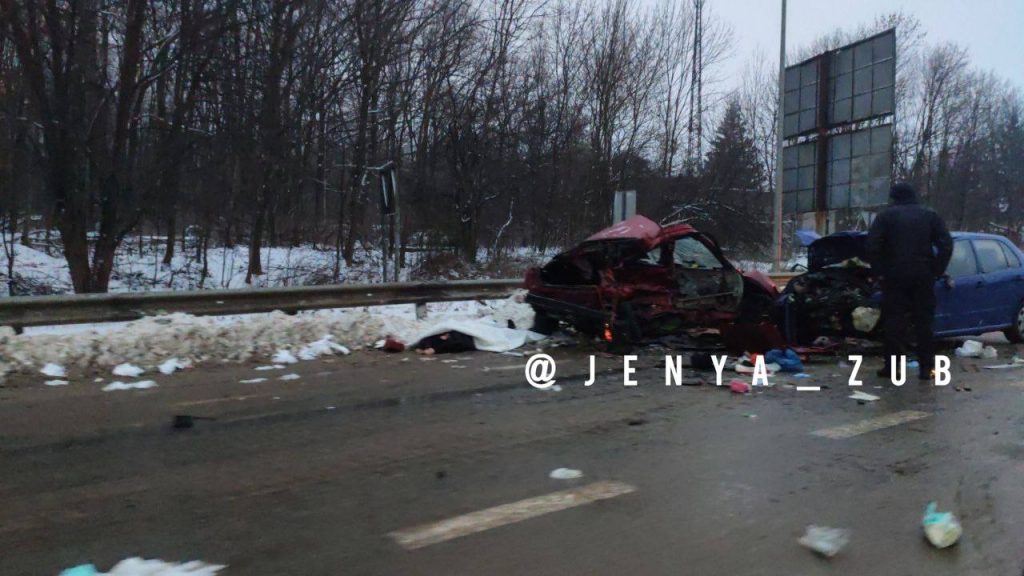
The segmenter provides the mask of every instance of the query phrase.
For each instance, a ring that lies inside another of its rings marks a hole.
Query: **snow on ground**
[[[111,292],[158,290],[232,289],[238,288],[319,285],[338,283],[377,283],[382,281],[382,254],[380,249],[357,246],[352,266],[337,261],[334,249],[304,245],[289,247],[264,247],[261,251],[261,262],[264,274],[253,278],[251,285],[245,282],[248,266],[248,246],[241,244],[230,247],[211,247],[207,252],[207,275],[204,280],[202,261],[193,249],[183,251],[179,244],[170,265],[163,265],[164,244],[155,237],[128,237],[117,252],[109,286]],[[31,248],[15,242],[15,281],[21,294],[60,294],[73,292],[67,264],[57,245],[47,250],[40,242]],[[440,270],[423,269],[425,253],[409,252],[399,280],[481,278],[520,274],[528,266],[545,261],[556,253],[556,248],[543,253],[520,247],[504,256],[505,269],[490,269],[487,264],[463,265],[454,258],[439,265]],[[0,285],[7,286],[6,258],[0,268]],[[7,296],[6,291],[0,291],[0,297]]]
[[[312,358],[325,353],[346,353],[341,349],[372,347],[374,342],[390,335],[408,343],[438,322],[487,317],[503,328],[511,319],[518,328],[530,328],[533,313],[520,294],[507,299],[483,303],[463,302],[430,304],[426,320],[416,320],[414,305],[401,305],[361,308],[321,310],[290,315],[279,312],[227,317],[198,317],[182,314],[145,318],[138,321],[61,330],[56,327],[26,330],[24,335],[17,335],[9,328],[0,326],[0,379],[7,373],[36,371],[48,364],[79,370],[110,368],[128,363],[144,371],[157,370],[171,359],[184,365],[203,362],[240,362],[257,359],[284,365],[286,357]],[[124,367],[119,372],[135,372]]]

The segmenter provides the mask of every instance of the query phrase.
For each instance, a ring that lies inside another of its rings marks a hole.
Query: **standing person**
[[[880,377],[890,374],[890,357],[904,355],[907,349],[908,319],[913,326],[916,338],[920,380],[930,379],[934,363],[933,327],[935,310],[935,281],[944,274],[952,254],[952,239],[942,218],[933,211],[918,204],[916,191],[908,183],[897,183],[890,190],[890,206],[877,215],[870,229],[867,241],[867,258],[882,278],[885,368],[879,371]]]

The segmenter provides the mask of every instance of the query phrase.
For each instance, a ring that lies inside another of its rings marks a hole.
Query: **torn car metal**
[[[638,215],[596,233],[577,246],[558,255],[543,267],[530,269],[526,275],[527,299],[537,313],[534,330],[551,333],[562,321],[587,334],[615,333],[631,340],[675,334],[694,327],[722,328],[742,318],[751,320],[767,316],[779,291],[768,277],[758,272],[742,273],[726,259],[715,241],[686,224],[660,225],[643,216]]]

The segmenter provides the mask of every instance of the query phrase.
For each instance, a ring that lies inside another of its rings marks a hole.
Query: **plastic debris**
[[[853,310],[852,315],[853,325],[856,330],[863,333],[870,333],[875,327],[880,319],[881,313],[878,308],[868,307],[858,307]]]
[[[556,468],[549,473],[549,478],[560,480],[577,479],[582,477],[583,473],[579,470],[566,468]]]
[[[62,378],[66,377],[66,371],[64,367],[58,364],[52,363],[46,363],[40,371],[41,374],[54,378]]]
[[[50,379],[52,380],[47,380],[43,383],[47,386],[65,386],[69,384],[69,380],[57,379]]]
[[[737,394],[747,394],[750,392],[751,388],[749,384],[745,382],[737,380],[730,381],[729,387],[731,392]]]
[[[277,351],[271,359],[272,363],[277,364],[293,364],[298,362],[298,359],[288,350],[281,349]]]
[[[123,363],[114,367],[112,373],[116,376],[135,378],[141,375],[145,372],[142,368],[130,363]]]
[[[795,373],[803,372],[804,368],[799,355],[792,349],[781,350],[777,349],[769,350],[765,355],[765,361],[771,364],[775,364],[779,366],[780,371],[784,372]]]
[[[854,399],[860,401],[870,402],[877,401],[881,397],[859,391],[855,391],[855,392],[847,398]]]
[[[157,382],[150,380],[143,380],[145,381],[129,382],[114,381],[103,387],[101,391],[117,391],[141,389],[149,389],[157,386]]]
[[[329,335],[325,335],[320,339],[305,346],[298,352],[298,358],[302,360],[313,360],[324,355],[332,355],[336,352],[346,355],[351,354],[348,348],[333,341],[333,336]],[[277,354],[280,354],[287,351],[282,351]],[[295,357],[292,357],[293,362]],[[286,359],[284,362],[288,363]]]
[[[922,523],[926,536],[930,543],[937,548],[946,548],[956,543],[962,534],[962,528],[956,517],[950,512],[937,512],[937,503],[933,501],[927,505],[923,516]]]
[[[973,340],[966,340],[961,346],[955,349],[955,356],[962,357],[977,358],[982,356],[984,348],[983,344],[981,342]]]
[[[811,525],[807,527],[805,535],[798,540],[799,544],[814,551],[826,557],[834,557],[842,548],[846,546],[849,540],[850,531],[845,529]]]
[[[183,361],[177,358],[171,358],[160,364],[158,367],[159,372],[165,375],[169,375],[178,370],[189,368],[192,364],[188,361]]]

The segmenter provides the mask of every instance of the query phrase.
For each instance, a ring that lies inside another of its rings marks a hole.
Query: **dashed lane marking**
[[[636,488],[631,485],[615,481],[601,481],[584,486],[551,493],[510,503],[431,523],[391,532],[389,536],[400,545],[409,550],[421,548],[483,531],[519,522],[547,514],[634,492]]]
[[[817,430],[811,433],[812,435],[834,439],[843,439],[886,428],[929,417],[930,413],[909,410],[897,412],[874,418],[864,420],[841,426]]]

